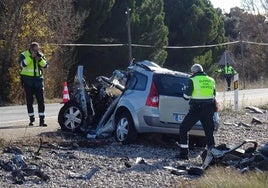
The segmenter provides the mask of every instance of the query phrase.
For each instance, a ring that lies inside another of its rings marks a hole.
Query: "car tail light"
[[[153,82],[151,86],[149,94],[146,101],[146,105],[149,106],[154,107],[158,107],[159,105],[159,95],[155,85],[154,82]]]

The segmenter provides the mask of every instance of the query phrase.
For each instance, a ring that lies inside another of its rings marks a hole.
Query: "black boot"
[[[189,159],[188,156],[188,148],[180,148],[180,152],[178,156],[178,158],[184,160],[188,160]]]
[[[33,126],[35,121],[35,120],[34,116],[30,116],[30,119],[29,126]]]
[[[44,117],[40,117],[40,119],[39,126],[46,127],[47,127],[47,124],[45,122]]]

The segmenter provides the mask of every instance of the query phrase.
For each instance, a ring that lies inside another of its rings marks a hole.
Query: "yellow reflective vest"
[[[22,71],[21,69],[20,75],[25,76],[36,77],[40,77],[42,76],[42,72],[41,68],[45,68],[47,65],[47,61],[42,57],[40,61],[38,63],[33,57],[32,59],[31,54],[29,50],[25,51],[20,54],[25,57],[22,61],[23,61],[24,66],[22,66]]]
[[[206,75],[198,75],[191,78],[190,79],[192,80],[193,84],[193,90],[192,94],[191,99],[213,99],[214,97],[215,83],[214,79]]]

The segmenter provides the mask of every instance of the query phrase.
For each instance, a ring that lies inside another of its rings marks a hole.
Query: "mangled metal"
[[[107,123],[108,119],[111,115],[111,110],[114,110],[113,106],[117,100],[116,101],[116,96],[106,91],[107,88],[116,88],[122,91],[125,88],[119,82],[114,80],[120,78],[117,75],[119,71],[115,72],[113,76],[109,78],[102,76],[96,77],[96,83],[89,86],[87,84],[83,77],[83,66],[78,66],[76,80],[73,87],[70,97],[70,101],[64,104],[64,105],[60,110],[58,117],[58,121],[63,131],[67,131],[78,132],[80,131],[88,133],[89,132],[93,132],[100,129],[99,127],[103,127],[103,124]]]
[[[96,78],[97,83],[89,87],[83,77],[83,66],[78,66],[76,78],[76,82],[70,96],[71,100],[62,107],[59,113],[58,117],[58,121],[60,125],[62,130],[65,130],[74,132],[81,131],[86,132],[88,138],[105,138],[110,136],[115,129],[115,126],[113,122],[113,113],[120,98],[120,94],[117,96],[107,92],[106,89],[114,88],[122,92],[124,91],[126,80],[126,73],[122,71],[115,70],[110,78],[104,76],[100,76]]]
[[[40,178],[40,179],[44,181],[48,181],[50,179],[49,176],[44,173],[41,169],[41,167],[35,164],[28,164],[27,165],[25,156],[24,156],[20,154],[13,154],[13,155],[10,160],[6,161],[1,160],[0,163],[0,167],[6,171],[11,172],[12,177],[15,184],[22,184],[26,181],[25,177],[32,176],[36,176]]]
[[[203,152],[201,156],[203,160],[203,163],[202,168],[205,169],[210,166],[216,165],[229,166],[230,166],[239,170],[243,172],[247,170],[254,170],[267,171],[268,169],[268,144],[267,142],[264,146],[257,150],[258,143],[255,141],[249,140],[245,140],[240,144],[232,148],[228,148],[225,144],[222,144],[214,148],[211,148]],[[247,148],[243,149],[242,150],[242,146]]]

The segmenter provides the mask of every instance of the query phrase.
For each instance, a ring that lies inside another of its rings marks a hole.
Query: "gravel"
[[[43,143],[38,155],[34,155],[38,150],[38,141],[30,145],[25,141],[10,143],[8,147],[19,147],[27,165],[34,164],[40,167],[43,173],[48,175],[50,179],[47,182],[36,176],[27,176],[21,185],[14,183],[11,173],[3,169],[0,169],[0,187],[104,187],[179,187],[190,181],[200,177],[185,175],[174,175],[163,167],[185,164],[191,166],[202,166],[202,161],[200,155],[204,148],[199,148],[195,147],[190,150],[190,159],[187,161],[180,161],[174,157],[178,151],[173,135],[168,139],[157,134],[143,135],[137,143],[129,145],[122,145],[111,138],[104,140],[90,140],[82,141],[78,138],[64,137],[57,135],[58,142],[54,142],[52,138],[42,137]],[[261,148],[268,140],[268,123],[266,122],[268,118],[268,112],[261,114],[253,113],[248,110],[240,112],[233,112],[229,111],[220,112],[221,121],[221,125],[215,136],[217,144],[225,143],[226,145],[231,147],[236,145],[247,139],[256,140]],[[14,155],[14,153],[1,152],[0,158],[1,162],[8,162]],[[253,117],[258,118],[264,124],[255,124],[251,123]]]

